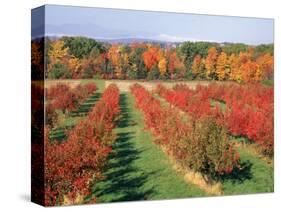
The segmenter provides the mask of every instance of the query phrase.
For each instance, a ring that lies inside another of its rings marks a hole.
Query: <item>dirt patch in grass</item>
[[[208,85],[212,82],[204,81],[157,81],[150,81],[132,80],[108,80],[106,81],[105,82],[105,87],[107,87],[111,84],[113,83],[117,85],[120,90],[124,92],[129,92],[130,90],[130,86],[131,86],[136,83],[137,83],[141,85],[150,91],[154,89],[155,89],[158,84],[161,84],[168,88],[172,88],[174,85],[179,84],[184,84],[188,85],[191,89],[195,89],[197,85],[209,86]]]
[[[58,84],[59,83],[68,85],[70,88],[74,88],[80,84],[81,84],[81,80],[46,80],[45,83],[45,88],[48,88]]]

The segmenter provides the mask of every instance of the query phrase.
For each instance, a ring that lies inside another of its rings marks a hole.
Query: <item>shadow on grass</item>
[[[119,119],[118,119],[116,123],[118,128],[123,128],[131,126],[131,127],[136,125],[136,123],[135,121],[131,119],[130,115],[130,111],[128,109],[127,102],[127,98],[125,94],[120,94],[120,103],[121,115]]]
[[[248,161],[242,162],[240,163],[240,167],[235,167],[231,174],[227,174],[220,177],[221,180],[224,181],[230,181],[234,184],[238,183],[242,183],[246,180],[250,180],[253,176],[252,177],[251,167],[252,169],[252,164],[251,162],[247,160]]]
[[[55,141],[61,142],[66,139],[67,135],[66,134],[66,130],[68,129],[64,128],[60,128],[62,127],[54,129],[53,129],[50,134],[50,140],[52,141],[57,140]]]
[[[101,97],[101,93],[97,92],[96,93],[83,102],[76,111],[70,113],[70,116],[75,117],[79,116],[83,116],[87,115],[87,114],[94,105],[100,98]]]
[[[79,117],[87,115],[91,109],[92,108],[93,108],[96,102],[100,99],[101,93],[95,93],[81,104],[77,110],[70,113],[69,116],[72,117]],[[50,138],[53,142],[55,140],[59,142],[62,142],[67,139],[67,132],[72,129],[75,125],[75,123],[71,123],[71,125],[68,125],[64,127],[60,127],[52,129],[50,133]]]
[[[106,179],[102,181],[93,187],[93,191],[94,195],[98,197],[98,200],[108,202],[143,200],[148,199],[153,192],[153,188],[148,188],[146,189],[142,188],[143,184],[147,181],[148,176],[156,173],[145,173],[139,169],[134,165],[134,161],[139,158],[139,156],[142,151],[136,149],[134,144],[135,132],[134,128],[129,128],[135,125],[131,120],[130,112],[127,106],[127,102],[125,94],[121,94],[120,101],[121,112],[121,116],[117,123],[117,127],[120,132],[117,133],[117,139],[113,145],[113,151],[109,158],[109,162],[107,167],[105,171],[105,175]]]

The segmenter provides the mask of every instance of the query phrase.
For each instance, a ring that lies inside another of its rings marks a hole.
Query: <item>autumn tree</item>
[[[130,68],[129,57],[131,51],[131,47],[128,45],[123,45],[121,46],[120,47],[121,59],[121,63],[122,79],[125,79]]]
[[[69,57],[70,59],[68,52],[68,48],[66,48],[65,49],[63,40],[54,40],[50,45],[50,49],[48,53],[48,57],[49,55],[50,62],[47,68],[47,74],[53,78],[67,78],[71,77],[70,74],[69,70],[67,68]]]
[[[261,80],[262,74],[261,70],[259,66],[256,62],[249,60],[247,62],[242,64],[240,68],[241,73],[242,77],[242,80],[247,83],[252,82],[257,82]]]
[[[251,60],[252,57],[251,52],[240,52],[239,55],[239,63],[242,64],[246,63],[247,62],[250,60]]]
[[[148,71],[150,71],[154,65],[157,65],[159,60],[159,48],[155,47],[149,47],[142,55],[145,65]]]
[[[262,55],[257,58],[257,62],[259,65],[262,72],[262,75],[264,79],[271,79],[273,75],[274,67],[274,59],[272,55],[268,53],[266,53]]]
[[[233,54],[230,55],[228,59],[228,63],[230,68],[229,79],[232,80],[239,82],[243,81],[242,80],[242,78],[239,67],[239,60],[238,56],[233,53]]]
[[[75,57],[71,57],[68,62],[68,68],[72,75],[73,76],[75,76],[79,71],[80,66],[81,68],[81,60],[79,60],[79,59]]]
[[[169,74],[171,79],[173,79],[178,76],[179,78],[181,74],[182,76],[183,74],[184,68],[184,64],[180,57],[178,55],[176,51],[174,50],[168,50],[166,54],[167,62],[167,70]]]
[[[247,71],[247,66],[244,66],[241,70],[241,66],[251,61],[252,56],[250,52],[240,52],[238,56],[237,56],[234,54],[233,54],[229,57],[230,71],[230,78],[235,81],[240,82],[244,81],[246,76],[245,73],[243,73],[246,69]]]
[[[205,60],[206,76],[209,79],[213,79],[215,78],[216,64],[218,55],[217,50],[215,47],[211,47],[208,51],[208,54]]]
[[[51,47],[49,52],[49,56],[52,64],[54,64],[58,62],[62,62],[63,59],[68,56],[68,48],[64,48],[64,44],[63,40],[56,40],[51,43]]]
[[[163,57],[159,60],[158,67],[159,71],[162,76],[165,75],[165,74],[167,70],[167,62],[165,57]]]
[[[219,81],[224,80],[228,78],[229,74],[229,68],[227,54],[225,52],[221,52],[221,53],[218,58],[217,60],[216,69],[216,75]]]
[[[201,62],[201,55],[197,54],[194,58],[193,61],[191,69],[192,69],[192,73],[197,77],[198,76],[200,72]]]
[[[131,50],[128,57],[130,67],[128,71],[127,72],[129,78],[132,79],[143,79],[147,77],[147,72],[145,66],[145,65],[142,54],[147,50],[145,45],[143,44],[136,43],[132,43],[130,47],[131,47]]]
[[[91,51],[88,56],[83,58],[85,67],[83,67],[84,72],[83,73],[83,77],[86,78],[91,78],[95,75],[102,75],[103,72],[105,68],[105,54],[101,52],[99,48],[96,45]],[[87,61],[84,60],[86,59]]]
[[[121,61],[121,53],[118,45],[116,44],[115,44],[111,46],[108,51],[108,57],[111,64],[113,68],[114,74],[117,78],[121,76],[122,72]]]

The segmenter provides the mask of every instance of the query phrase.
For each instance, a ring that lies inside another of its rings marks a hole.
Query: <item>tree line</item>
[[[87,78],[116,79],[131,79],[164,80],[168,79],[175,80],[231,80],[239,82],[258,82],[264,80],[272,80],[274,71],[274,59],[273,44],[265,44],[256,46],[252,46],[244,44],[200,42],[185,42],[178,44],[170,44],[164,45],[154,43],[111,44],[99,42],[93,39],[84,37],[62,37],[58,39],[47,38],[32,40],[32,74],[33,78],[42,78],[45,74],[45,78],[54,79],[65,79],[70,78],[74,79]]]

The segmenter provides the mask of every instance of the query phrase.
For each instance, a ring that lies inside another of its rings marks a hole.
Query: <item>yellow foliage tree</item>
[[[211,47],[208,51],[208,54],[205,60],[206,76],[209,79],[213,78],[214,74],[215,74],[215,70],[217,58],[218,54],[216,49],[215,47]]]
[[[216,69],[216,73],[218,80],[226,80],[224,79],[228,78],[229,74],[229,68],[227,54],[225,52],[221,52],[221,54],[219,56],[217,60]]]
[[[248,76],[246,75],[250,73],[248,71],[249,63],[247,62],[251,61],[252,53],[253,52],[240,52],[238,56],[237,56],[233,54],[229,57],[230,71],[230,78],[235,81],[239,82],[246,81],[244,80],[249,81],[250,76]],[[247,71],[247,73],[244,72]],[[246,64],[248,65],[243,65]]]
[[[158,64],[158,68],[161,75],[164,75],[166,73],[167,69],[167,62],[165,58],[166,57],[164,57],[160,59]]]
[[[239,68],[239,63],[238,56],[234,55],[236,54],[231,54],[228,59],[229,67],[230,67],[230,71],[229,76],[230,80],[233,80],[239,82],[243,79],[242,78]]]
[[[274,66],[274,58],[271,54],[267,53],[262,55],[257,58],[257,62],[259,65],[262,73],[262,77],[265,79],[268,79],[272,77],[273,76]]]
[[[122,73],[121,60],[122,60],[121,55],[120,47],[117,45],[112,45],[109,50],[108,52],[108,56],[111,63],[114,69],[114,72],[117,77],[120,77]]]
[[[53,41],[51,44],[50,50],[48,55],[49,55],[50,60],[52,64],[54,64],[58,62],[62,62],[63,59],[67,56],[68,56],[68,49],[70,48],[64,48],[64,41],[62,40],[55,40],[57,41]]]
[[[50,50],[49,50],[48,54],[50,61],[50,62],[47,67],[47,73],[49,73],[52,68],[56,63],[60,63],[66,65],[68,65],[69,54],[68,53],[69,48],[64,48],[64,41],[62,40],[56,40],[52,42],[51,42],[50,46]]]
[[[197,54],[199,55],[197,55],[194,57],[192,67],[191,66],[192,72],[193,74],[198,75],[200,70],[201,59],[201,55]]]
[[[70,58],[68,62],[68,66],[69,70],[73,73],[77,73],[79,69],[80,65],[81,67],[81,62],[78,58],[74,57],[73,57],[71,58]]]

